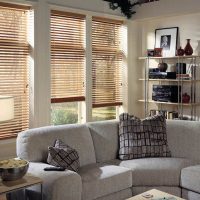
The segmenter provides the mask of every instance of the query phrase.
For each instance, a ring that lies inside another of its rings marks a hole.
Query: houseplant
[[[150,3],[148,2],[159,1],[157,0],[102,0],[105,1],[109,2],[109,5],[112,10],[115,10],[119,8],[121,9],[121,13],[124,14],[129,20],[132,16],[132,15],[136,13],[137,12],[132,9],[136,6],[139,5],[140,5],[144,3]]]

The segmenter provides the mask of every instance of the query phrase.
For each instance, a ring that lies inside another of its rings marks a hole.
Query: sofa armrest
[[[44,171],[45,166],[46,167],[51,167],[48,164],[39,162],[30,162],[28,173],[29,173],[36,176],[41,178],[43,181],[43,189],[44,199],[47,200],[62,200],[66,199],[75,200],[81,200],[82,187],[82,183],[81,178],[77,173],[69,170],[61,171]],[[39,190],[39,188],[37,187],[33,189],[35,190]]]

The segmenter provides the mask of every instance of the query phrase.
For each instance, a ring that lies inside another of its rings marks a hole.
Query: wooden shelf
[[[178,103],[168,102],[164,102],[158,101],[148,100],[147,104],[148,103],[153,103],[160,104],[173,105],[188,106],[200,106],[200,102],[196,103]],[[140,102],[145,103],[145,100],[141,99],[143,100],[137,100]]]
[[[200,56],[194,55],[190,56],[180,56],[166,57],[139,57],[139,60],[152,59],[189,59],[196,58],[200,58]]]
[[[146,81],[154,81],[169,82],[189,82],[187,83],[196,82],[200,82],[200,80],[193,80],[181,79],[177,80],[179,79],[146,79]],[[145,81],[145,79],[144,78],[140,78],[139,81]]]

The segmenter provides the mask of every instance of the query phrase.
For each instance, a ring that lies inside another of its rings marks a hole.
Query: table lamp
[[[10,120],[14,118],[14,97],[10,96],[0,96],[0,122],[6,121]]]

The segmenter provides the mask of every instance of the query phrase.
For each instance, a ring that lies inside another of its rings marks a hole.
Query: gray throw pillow
[[[70,170],[75,171],[77,172],[80,166],[79,160],[79,156],[77,151],[69,146],[63,143],[61,140],[57,139],[55,142],[54,146],[52,146],[48,147],[48,152],[49,150],[47,161],[48,164],[58,167],[62,167]]]
[[[138,158],[151,157],[168,157],[172,156],[167,143],[166,124],[166,118],[162,115],[157,115],[141,120],[138,118],[127,113],[122,113],[119,118],[120,119],[119,126],[119,141],[120,145],[119,152],[119,157],[121,160],[125,160]]]

